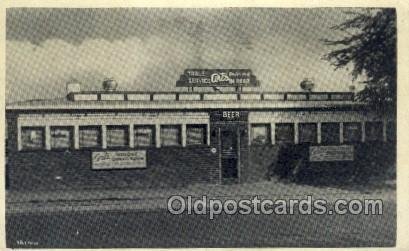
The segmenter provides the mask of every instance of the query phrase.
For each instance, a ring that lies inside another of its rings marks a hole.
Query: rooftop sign
[[[179,79],[176,83],[176,87],[238,87],[242,86],[247,87],[252,87],[259,86],[259,82],[256,78],[252,73],[250,69],[186,69]]]

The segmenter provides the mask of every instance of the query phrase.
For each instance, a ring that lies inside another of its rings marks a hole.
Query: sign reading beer
[[[210,120],[213,121],[247,121],[248,113],[249,112],[242,111],[226,110],[223,110],[219,111],[212,111],[210,114]]]
[[[259,86],[259,82],[256,78],[252,73],[250,69],[186,69],[180,77],[176,84],[177,87],[223,87],[254,86]]]
[[[341,145],[337,146],[310,146],[309,149],[309,160],[313,162],[328,161],[353,161],[354,159],[354,146],[352,145]]]
[[[100,170],[109,169],[120,169],[143,168],[147,168],[146,154],[146,150],[136,150],[134,151],[110,151],[96,152],[92,152],[92,169]]]

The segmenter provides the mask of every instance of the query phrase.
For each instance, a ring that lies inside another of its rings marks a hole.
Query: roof
[[[153,93],[132,92],[132,93],[119,92],[111,93],[89,92],[83,92],[69,95],[67,99],[63,98],[46,100],[33,100],[10,103],[6,106],[6,110],[26,111],[41,110],[51,110],[55,111],[62,110],[198,110],[221,109],[315,109],[336,108],[355,107],[364,105],[364,104],[353,100],[353,93],[331,93],[327,92],[323,93],[257,93],[253,92],[243,93],[176,93],[172,92],[166,93],[161,92]],[[76,100],[76,95],[81,95],[82,99],[88,95],[93,95],[94,100]],[[320,97],[320,95],[327,95],[325,99]],[[347,98],[338,98],[345,94]],[[189,100],[196,96],[195,100]],[[123,99],[119,97],[123,94]],[[142,96],[147,94],[147,98]],[[121,100],[111,100],[119,98]]]

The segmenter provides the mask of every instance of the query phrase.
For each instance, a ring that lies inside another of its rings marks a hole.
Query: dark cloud
[[[292,9],[260,9],[238,8],[208,9],[182,9],[126,8],[92,9],[60,8],[56,9],[46,8],[12,8],[7,10],[6,21],[7,27],[6,36],[8,40],[22,40],[29,41],[35,44],[40,44],[48,39],[57,38],[76,44],[80,43],[87,39],[105,39],[109,41],[134,37],[145,39],[152,35],[159,33],[164,34],[170,34],[175,33],[182,36],[189,36],[197,39],[199,34],[209,37],[216,35],[224,35],[227,41],[243,42],[245,44],[249,44],[252,38],[259,36],[266,32],[274,32],[280,34],[284,34],[289,31],[298,31],[297,40],[309,35],[309,27],[316,29],[318,24],[327,18],[332,9],[320,10]],[[333,17],[336,21],[339,15]]]
[[[342,90],[350,84],[349,76],[343,72],[334,72],[330,65],[319,58],[329,49],[320,42],[320,38],[329,38],[340,35],[330,30],[331,26],[339,23],[347,18],[342,9],[296,9],[244,8],[194,9],[117,8],[109,9],[55,9],[33,8],[7,8],[6,39],[6,91],[8,101],[36,98],[47,98],[65,95],[65,82],[72,78],[76,78],[83,83],[84,89],[99,89],[103,77],[115,77],[123,90],[174,90],[176,81],[185,68],[250,68],[257,76],[264,90],[297,90],[299,81],[306,77],[315,78],[319,90]]]
[[[156,12],[131,9],[23,9],[9,9],[7,12],[7,39],[14,40],[27,40],[35,44],[39,44],[50,38],[55,38],[64,40],[73,43],[80,43],[87,39],[93,39],[100,38],[112,41],[118,39],[122,39],[133,36],[144,38],[149,35],[152,30],[156,30],[164,24],[165,20],[159,16],[152,20],[152,16]],[[149,13],[151,21],[145,16]]]

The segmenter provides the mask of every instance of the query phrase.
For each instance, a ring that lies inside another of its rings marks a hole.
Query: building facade
[[[63,99],[26,101],[6,105],[7,133],[7,161],[6,172],[8,188],[13,190],[36,189],[73,189],[119,187],[150,188],[186,185],[196,183],[207,183],[222,184],[234,182],[251,182],[265,180],[281,168],[293,172],[294,161],[300,160],[313,178],[324,170],[336,175],[337,171],[383,160],[393,163],[394,159],[385,155],[385,150],[395,147],[396,127],[395,119],[387,114],[376,114],[364,104],[354,100],[354,94],[347,92],[290,92],[272,93],[250,92],[122,92],[111,90],[83,92],[76,88]]]

